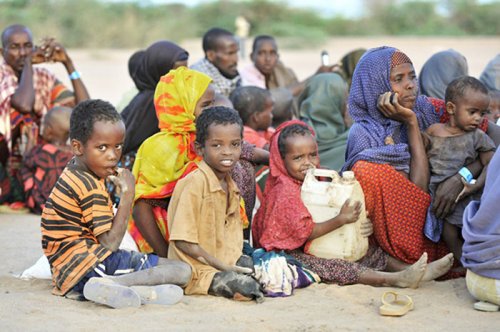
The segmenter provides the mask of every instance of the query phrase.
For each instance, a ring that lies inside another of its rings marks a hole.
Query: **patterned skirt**
[[[380,248],[376,246],[370,245],[367,254],[360,260],[356,262],[351,262],[340,259],[326,259],[313,256],[305,253],[299,249],[287,252],[301,263],[302,263],[304,267],[309,269],[316,273],[320,277],[322,282],[329,283],[333,283],[341,285],[346,285],[358,283],[360,275],[369,269],[380,271],[385,270],[388,258],[387,254]]]
[[[357,161],[352,169],[364,192],[366,206],[369,217],[373,224],[374,231],[373,235],[377,243],[386,253],[395,258],[409,264],[415,263],[423,253],[427,252],[429,261],[433,261],[442,257],[449,252],[444,242],[434,243],[426,238],[423,231],[426,215],[431,199],[430,195],[419,188],[389,165],[371,163],[363,161]]]

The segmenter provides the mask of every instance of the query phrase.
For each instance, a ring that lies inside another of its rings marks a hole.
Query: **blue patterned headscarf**
[[[346,162],[342,170],[348,170],[359,160],[382,164],[389,164],[397,170],[409,172],[410,155],[409,151],[407,130],[404,124],[387,118],[377,109],[377,100],[380,95],[391,90],[390,77],[392,58],[395,52],[401,53],[397,49],[385,46],[368,50],[359,61],[354,73],[348,101],[348,108],[354,123],[350,130],[348,140],[346,155]],[[417,99],[413,111],[416,113],[420,129],[424,130],[430,125],[439,121],[439,115],[426,96],[420,95]],[[386,145],[388,137],[394,144]],[[418,82],[414,88],[418,89]]]

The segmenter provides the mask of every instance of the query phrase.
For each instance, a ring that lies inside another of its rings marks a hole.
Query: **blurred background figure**
[[[235,22],[235,26],[236,30],[235,34],[239,42],[240,50],[240,57],[245,59],[246,55],[246,48],[245,50],[246,39],[248,38],[251,26],[251,25],[244,16],[240,15],[236,17]]]

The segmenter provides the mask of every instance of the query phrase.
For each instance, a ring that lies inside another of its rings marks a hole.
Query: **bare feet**
[[[417,288],[425,273],[427,268],[427,253],[424,253],[419,260],[409,267],[402,271],[394,273],[397,275],[396,280],[394,285],[398,287],[405,288],[409,287],[412,288]]]
[[[440,277],[449,271],[453,264],[454,259],[453,258],[453,254],[449,252],[449,254],[436,261],[429,263],[422,279],[422,281],[430,281]]]

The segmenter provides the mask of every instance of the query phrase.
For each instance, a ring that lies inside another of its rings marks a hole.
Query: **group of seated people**
[[[356,50],[345,56],[338,65],[322,66],[302,83],[279,59],[277,41],[271,36],[256,36],[250,56],[253,63],[238,72],[238,41],[231,32],[218,28],[209,29],[202,38],[205,57],[188,68],[189,53],[174,43],[161,40],[131,56],[128,71],[138,91],[120,113],[107,101],[90,99],[79,73],[64,48],[53,39],[45,39],[40,47],[34,47],[29,28],[12,24],[1,33],[3,62],[0,66],[0,201],[3,211],[25,207],[41,215],[42,247],[51,267],[55,295],[75,295],[116,308],[152,303],[172,303],[184,294],[207,294],[261,302],[265,296],[285,296],[314,282],[418,288],[420,282],[465,276],[470,293],[480,300],[500,305],[500,296],[494,285],[500,278],[500,244],[496,182],[500,156],[494,152],[500,141],[500,127],[495,123],[500,116],[499,55],[490,62],[479,80],[469,76],[465,58],[453,49],[436,54],[423,66],[419,79],[409,56],[391,46]],[[335,217],[317,223],[301,199],[301,188],[309,170],[319,168],[353,172],[364,193],[364,201],[346,200]],[[308,251],[309,243],[358,220],[365,211],[368,216],[363,225],[363,236],[371,239],[365,256],[355,261],[317,257]],[[32,65],[49,61],[61,62],[67,70],[75,92],[68,91],[49,71]],[[283,284],[270,284],[268,264],[280,260]],[[118,249],[126,231],[133,237],[139,252]]]

